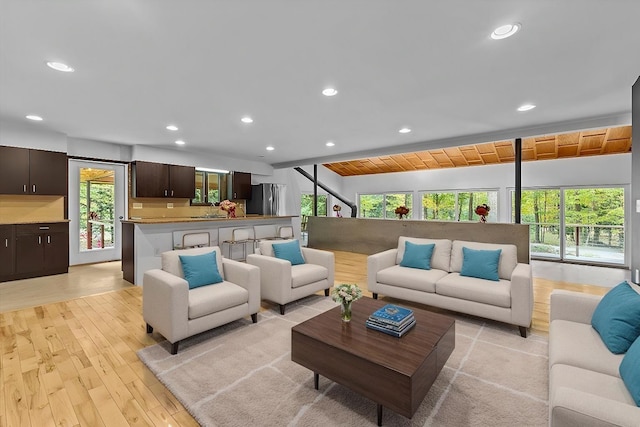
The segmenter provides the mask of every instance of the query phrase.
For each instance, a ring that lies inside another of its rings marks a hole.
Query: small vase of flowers
[[[410,210],[406,206],[402,205],[396,208],[394,212],[397,216],[398,214],[399,219],[403,219],[404,217],[408,215]]]
[[[355,284],[341,284],[333,288],[332,295],[333,300],[341,304],[341,318],[343,322],[350,322],[352,315],[352,303],[362,297],[362,290]]]
[[[342,217],[341,212],[341,206],[337,204],[333,206],[333,210],[335,213],[337,218],[338,217]]]
[[[487,204],[483,204],[478,206],[475,208],[475,213],[480,216],[480,222],[485,223],[487,222],[486,217],[489,213],[490,212],[490,208]]]
[[[229,200],[225,200],[221,202],[219,206],[221,210],[225,211],[227,214],[227,218],[236,218],[236,203]]]

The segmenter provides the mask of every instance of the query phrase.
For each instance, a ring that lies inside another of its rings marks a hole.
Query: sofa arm
[[[249,293],[249,305],[250,313],[256,313],[259,311],[261,298],[260,285],[260,269],[256,266],[229,259],[223,258],[222,260],[225,280],[238,285],[246,289]]]
[[[377,293],[377,273],[382,270],[396,265],[397,248],[395,248],[367,256],[367,283],[368,291],[375,293]]]
[[[333,252],[329,251],[322,250],[304,247],[302,247],[302,253],[304,257],[306,262],[312,264],[320,265],[328,269],[328,274],[327,278],[330,286],[334,286],[335,268],[335,256]]]
[[[188,333],[188,296],[189,288],[186,280],[159,269],[153,269],[145,272],[143,278],[143,317],[146,323],[150,325],[172,343],[187,337]]]
[[[640,421],[640,407],[608,399],[578,390],[565,387],[561,387],[553,391],[550,402],[550,425],[554,427],[567,426],[638,426]]]
[[[572,321],[586,324],[590,324],[593,313],[602,297],[598,296],[563,290],[553,290],[550,297],[550,323],[555,319]]]
[[[533,309],[533,288],[532,269],[530,264],[518,263],[512,273],[511,278],[511,303],[512,323],[519,326],[528,327],[531,325]]]
[[[260,278],[261,298],[283,304],[288,302],[291,292],[292,283],[291,262],[266,255],[248,254],[246,261],[249,264],[259,267],[260,273]]]

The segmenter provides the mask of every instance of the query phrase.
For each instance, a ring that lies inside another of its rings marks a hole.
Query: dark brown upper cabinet
[[[4,146],[0,146],[0,194],[61,195],[67,195],[68,179],[68,163],[66,153],[30,149]]]
[[[242,172],[233,172],[232,181],[232,199],[237,199],[246,200],[251,199],[251,174]]]
[[[134,193],[134,197],[153,197],[158,198],[162,197],[185,198],[195,198],[195,167],[171,165],[148,162],[136,161],[134,165],[134,169],[133,173],[134,181],[133,189]]]

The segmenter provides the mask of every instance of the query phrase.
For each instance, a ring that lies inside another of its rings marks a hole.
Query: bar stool
[[[280,239],[292,239],[294,236],[293,227],[291,226],[280,226],[278,229],[277,234],[277,238]]]
[[[253,229],[249,228],[236,228],[232,230],[232,235],[231,240],[226,240],[222,242],[223,247],[226,245],[228,253],[228,259],[234,259],[240,261],[246,260],[247,252],[247,245],[250,244],[254,249],[255,240],[252,236]],[[242,249],[242,258],[233,258],[233,248],[240,245]]]

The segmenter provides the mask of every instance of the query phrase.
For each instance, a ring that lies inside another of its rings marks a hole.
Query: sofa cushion
[[[620,365],[619,372],[624,383],[639,408],[640,406],[640,337],[638,337],[628,350],[623,359]]]
[[[223,281],[218,269],[216,261],[216,252],[212,251],[199,255],[179,255],[183,272],[190,289],[219,283]]]
[[[223,310],[243,304],[248,302],[249,297],[249,293],[245,288],[230,282],[224,281],[214,286],[206,286],[193,289],[188,294],[189,301],[188,314],[189,319],[193,319],[219,312]]]
[[[603,343],[598,333],[588,324],[557,319],[551,322],[549,334],[549,367],[558,364],[566,364],[613,376],[619,376],[619,367],[623,356],[611,353]]]
[[[219,247],[215,246],[211,247],[203,247],[169,251],[161,253],[161,260],[162,270],[181,278],[185,278],[182,268],[181,262],[179,256],[182,255],[199,255],[215,251],[216,253],[216,261],[220,275],[224,280],[224,274],[222,260],[222,254]]]
[[[437,281],[449,274],[445,271],[436,269],[426,270],[418,270],[396,265],[379,271],[376,276],[376,281],[382,284],[401,287],[409,289],[434,293],[436,289],[435,285]]]
[[[300,245],[298,240],[291,240],[289,241],[271,245],[275,256],[275,257],[281,259],[289,261],[293,265],[297,265],[306,263],[301,252]]]
[[[593,328],[597,330],[605,344],[611,352],[618,354],[625,353],[631,345],[640,335],[640,294],[633,290],[625,280],[605,294],[594,311],[591,323]]]
[[[499,281],[498,270],[498,265],[501,252],[501,249],[493,250],[476,250],[465,247],[463,247],[463,264],[460,271],[461,276],[473,277],[483,279],[495,281]]]
[[[472,242],[456,240],[452,242],[450,271],[460,273],[463,263],[463,247],[478,250],[494,250],[501,249],[502,251],[500,255],[498,271],[498,275],[500,279],[510,280],[513,271],[518,263],[517,258],[517,246],[510,244],[496,244]]]
[[[496,282],[482,279],[462,276],[458,273],[450,273],[436,282],[436,294],[492,305],[507,308],[511,307],[511,293],[510,295],[511,283],[507,280],[500,280]]]
[[[450,271],[451,241],[447,239],[438,239],[416,238],[400,236],[398,240],[398,248],[396,260],[396,264],[400,264],[404,256],[405,248],[405,242],[409,241],[414,244],[424,245],[425,244],[435,244],[435,245],[431,259],[431,268],[446,271],[446,272]]]
[[[404,267],[421,269],[426,270],[431,270],[431,259],[435,245],[434,243],[428,244],[415,244],[406,240],[405,245],[405,250],[400,266]]]
[[[549,376],[550,404],[553,405],[555,398],[554,394],[558,389],[563,388],[571,390],[576,390],[603,398],[603,409],[607,411],[606,404],[607,399],[635,406],[633,399],[626,388],[621,378],[573,366],[561,364],[556,364],[551,367]]]
[[[293,288],[317,282],[328,278],[328,269],[322,265],[308,264],[303,264],[293,265],[291,270],[292,282],[292,288]],[[330,286],[334,284],[331,282]]]

